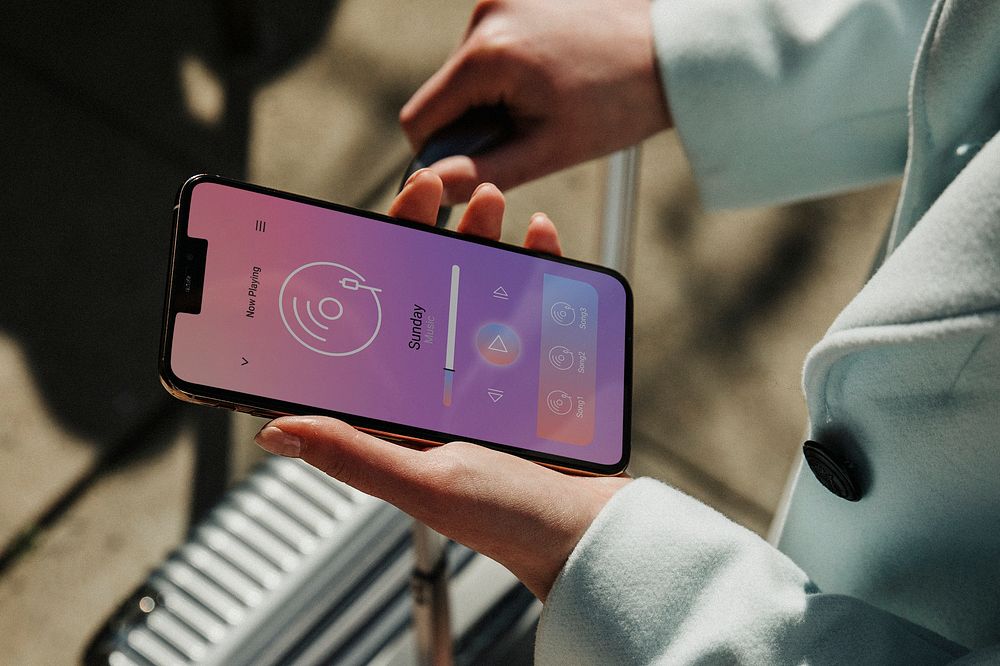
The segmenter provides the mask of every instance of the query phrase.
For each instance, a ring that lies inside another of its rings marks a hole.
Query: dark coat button
[[[803,450],[807,463],[819,482],[835,495],[849,501],[856,502],[861,498],[860,485],[855,477],[856,468],[849,459],[831,452],[819,442],[808,440],[803,445]]]

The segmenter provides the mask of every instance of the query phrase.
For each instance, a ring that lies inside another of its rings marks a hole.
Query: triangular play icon
[[[495,403],[497,402],[503,397],[504,393],[502,390],[490,388],[487,392],[492,401]]]
[[[501,353],[509,353],[507,348],[500,336],[501,335],[497,335],[490,344],[488,348],[489,350]]]

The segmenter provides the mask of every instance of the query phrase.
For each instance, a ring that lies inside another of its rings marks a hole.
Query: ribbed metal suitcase
[[[140,590],[123,606],[88,650],[86,662],[113,664],[320,664],[412,663],[410,579],[412,569],[411,520],[389,504],[360,493],[297,460],[270,457],[237,486],[192,531],[189,539],[155,570]],[[456,637],[456,663],[482,663],[507,658],[520,642],[529,648],[539,604],[504,568],[453,543],[446,552],[453,599],[452,619]]]

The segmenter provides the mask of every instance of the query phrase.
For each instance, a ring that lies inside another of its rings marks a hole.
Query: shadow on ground
[[[45,1],[6,3],[0,30],[0,78],[4,91],[0,112],[5,157],[0,202],[4,224],[4,278],[0,283],[0,329],[22,346],[50,414],[65,429],[98,447],[103,455],[117,456],[121,448],[142,446],[142,431],[161,414],[198,421],[200,459],[196,488],[213,495],[225,480],[225,426],[216,413],[176,407],[156,381],[156,362],[173,198],[180,183],[195,172],[211,172],[240,177],[246,174],[250,101],[256,88],[292,65],[316,43],[328,26],[336,0],[301,0],[291,7],[287,4],[218,2],[65,3]]]

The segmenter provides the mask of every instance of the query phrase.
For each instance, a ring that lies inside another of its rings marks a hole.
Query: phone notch
[[[197,314],[201,311],[208,243],[206,239],[185,237],[179,242],[177,253],[175,257],[175,266],[172,298],[174,306],[174,312]]]

